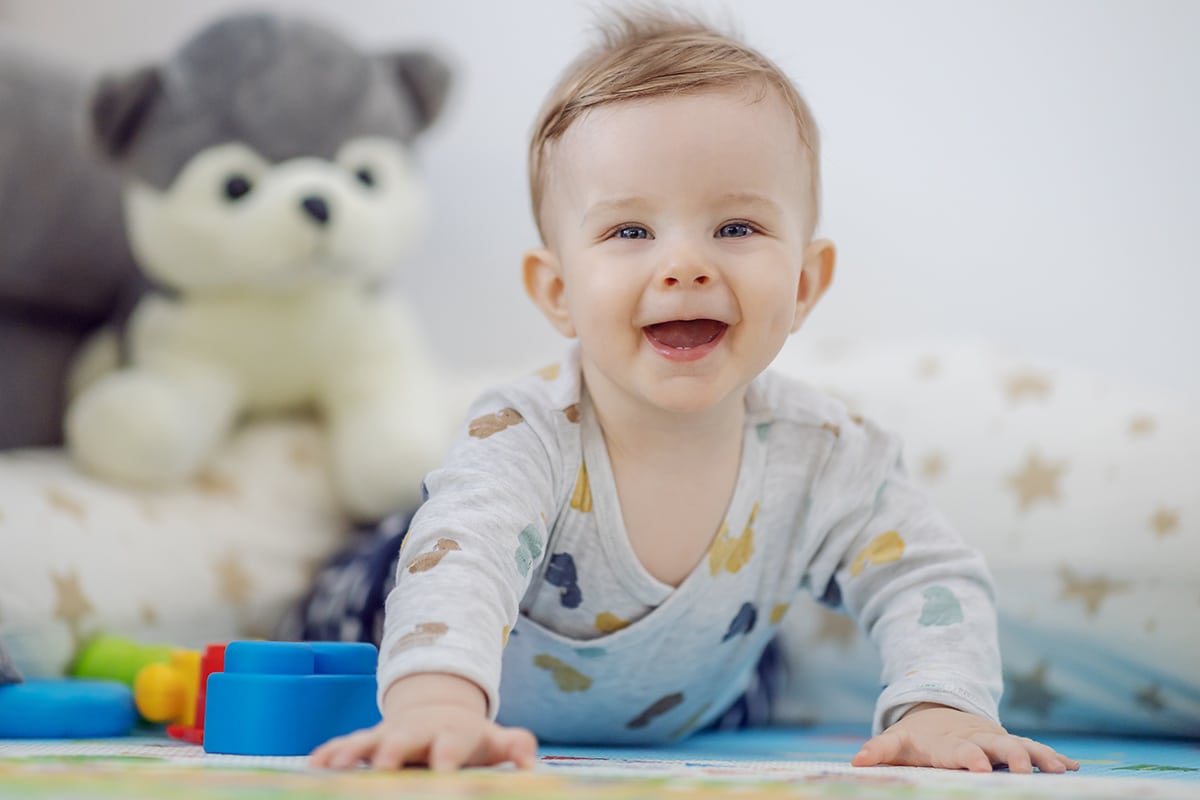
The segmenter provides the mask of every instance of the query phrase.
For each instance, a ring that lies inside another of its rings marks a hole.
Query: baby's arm
[[[398,560],[396,585],[387,597],[378,673],[383,720],[376,726],[327,743],[311,755],[314,766],[345,768],[365,761],[377,768],[394,768],[418,763],[441,769],[506,762],[531,763],[537,744],[531,732],[495,725],[503,646],[517,619],[521,598],[537,574],[549,544],[547,522],[555,512],[558,451],[553,445],[554,423],[563,412],[547,411],[517,395],[489,394],[476,403],[468,425],[443,466],[425,478],[428,499],[413,518]]]
[[[374,727],[331,740],[313,752],[310,758],[311,766],[344,769],[365,761],[375,769],[397,769],[407,765],[424,764],[435,770],[450,770],[470,766],[484,766],[512,762],[523,769],[533,765],[537,747],[536,739],[528,730],[502,727],[487,718],[485,693],[474,683],[453,675],[438,673],[408,675],[394,683],[385,696],[382,721]]]
[[[980,555],[966,544],[904,473],[897,440],[867,422],[841,426],[841,435],[825,471],[821,496],[834,499],[824,506],[826,535],[810,567],[809,578],[816,593],[828,604],[841,607],[853,615],[880,650],[884,688],[877,705],[873,736],[853,759],[855,765],[895,764],[989,771],[993,764],[1007,764],[1012,772],[1029,772],[1035,766],[1050,773],[1079,768],[1078,764],[1039,743],[1009,734],[997,721],[1001,677],[992,582]]]

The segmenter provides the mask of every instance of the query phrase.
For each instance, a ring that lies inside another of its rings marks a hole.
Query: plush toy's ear
[[[147,114],[158,98],[162,89],[161,73],[157,67],[144,67],[123,75],[107,76],[100,79],[91,96],[90,119],[93,137],[107,157],[116,158],[122,155],[136,136]]]
[[[451,81],[451,68],[442,58],[428,51],[413,50],[381,55],[381,59],[390,72],[395,76],[399,88],[405,92],[416,110],[417,133],[425,129],[434,122],[443,108]]]

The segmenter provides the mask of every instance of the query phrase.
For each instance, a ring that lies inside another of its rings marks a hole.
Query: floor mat
[[[677,748],[621,749],[542,747],[536,770],[521,772],[508,768],[464,771],[444,776],[413,769],[401,773],[319,772],[307,769],[303,758],[257,758],[205,754],[201,748],[152,737],[76,742],[0,741],[0,798],[170,798],[176,800],[223,798],[321,798],[341,797],[522,798],[526,800],[569,797],[582,800],[656,797],[685,798],[716,797],[885,798],[1034,800],[1064,798],[1137,798],[1141,800],[1200,798],[1200,745],[1194,742],[1082,737],[1050,737],[1044,741],[1082,762],[1081,772],[1065,775],[1012,775],[1002,771],[984,776],[943,770],[885,767],[856,770],[846,763],[864,739],[860,733],[832,731],[772,730],[698,735]]]

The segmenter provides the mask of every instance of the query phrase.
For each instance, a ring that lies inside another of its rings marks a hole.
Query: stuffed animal
[[[327,26],[312,21],[264,14],[239,14],[219,20],[190,39],[167,62],[101,80],[91,99],[91,129],[100,149],[123,176],[128,235],[140,268],[164,290],[145,296],[133,313],[124,342],[127,363],[89,383],[66,412],[67,442],[81,465],[98,475],[137,486],[164,486],[197,473],[240,417],[301,408],[318,410],[327,429],[333,481],[349,512],[362,519],[379,517],[415,502],[423,475],[439,458],[446,439],[445,410],[414,320],[394,294],[377,290],[425,222],[426,207],[409,148],[441,111],[451,72],[434,54],[420,50],[368,56]]]
[[[0,218],[5,226],[0,236],[0,449],[56,445],[62,442],[62,417],[66,402],[66,378],[71,359],[91,333],[129,309],[142,290],[142,282],[126,241],[117,177],[88,151],[83,125],[89,81],[85,74],[0,31]]]

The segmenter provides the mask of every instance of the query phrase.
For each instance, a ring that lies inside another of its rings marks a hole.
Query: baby
[[[601,43],[569,68],[539,115],[530,149],[531,202],[544,245],[524,256],[526,292],[560,333],[574,340],[562,363],[481,397],[445,466],[427,476],[425,501],[402,541],[395,587],[387,597],[378,676],[383,720],[378,726],[330,741],[310,757],[318,767],[429,765],[441,769],[506,762],[531,765],[538,742],[627,744],[667,742],[717,724],[759,684],[759,663],[797,591],[807,591],[852,615],[882,651],[884,675],[871,738],[853,759],[854,765],[897,764],[988,770],[1002,762],[1015,772],[1058,772],[1079,767],[1047,746],[1008,734],[996,721],[1001,682],[990,578],[978,554],[967,547],[905,475],[896,438],[800,383],[765,370],[831,284],[836,254],[829,240],[814,238],[819,199],[818,134],[806,103],[779,69],[760,54],[694,20],[660,10],[616,14]],[[943,611],[932,624],[921,614],[932,597]]]

